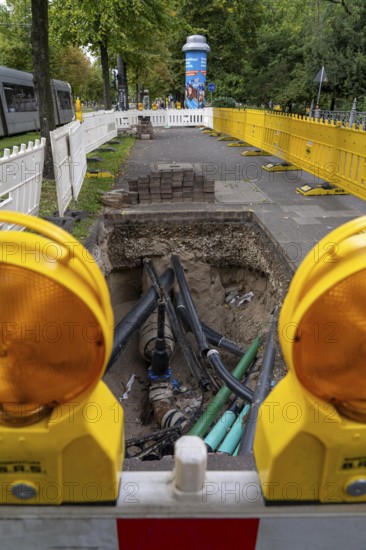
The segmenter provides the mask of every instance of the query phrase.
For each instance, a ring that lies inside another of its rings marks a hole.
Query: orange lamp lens
[[[365,365],[366,349],[366,269],[348,276],[326,291],[309,307],[300,321],[292,350],[294,367],[300,381],[313,394],[325,400],[337,402],[366,399],[366,369]]]
[[[72,292],[66,287],[49,277],[28,269],[0,262],[0,310],[1,314],[0,335],[0,404],[22,404],[30,407],[40,405],[57,405],[72,400],[90,387],[99,379],[104,366],[106,351],[102,330],[92,312],[79,297],[77,288]]]

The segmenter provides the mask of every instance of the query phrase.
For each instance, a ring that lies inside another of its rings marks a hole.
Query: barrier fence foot
[[[231,136],[222,136],[218,138],[218,141],[239,141],[238,139]]]
[[[116,150],[115,148],[111,147],[103,147],[96,149],[96,151],[101,152],[115,152]]]
[[[91,171],[87,171],[85,175],[86,178],[112,178],[114,177],[113,174],[107,171],[99,170],[93,170]]]
[[[269,172],[277,172],[288,171],[301,170],[298,166],[291,164],[285,161],[281,161],[277,162],[269,163],[267,164],[262,166],[263,169]]]
[[[329,183],[321,183],[323,184],[313,185],[306,184],[299,188],[295,188],[297,192],[305,196],[310,196],[331,195],[347,195],[351,193],[339,187],[333,185]]]
[[[234,141],[236,142],[228,143],[227,147],[252,147],[252,145],[246,142],[242,141]]]
[[[265,151],[260,149],[255,149],[257,150],[251,150],[245,151],[240,154],[243,156],[272,156],[271,153]]]
[[[95,156],[91,157],[87,157],[87,162],[103,162],[103,158],[98,156]]]

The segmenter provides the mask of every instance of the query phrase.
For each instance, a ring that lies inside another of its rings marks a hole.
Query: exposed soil
[[[124,223],[107,226],[99,243],[103,266],[107,268],[107,277],[110,288],[116,323],[123,318],[136,302],[141,294],[150,284],[142,266],[142,259],[149,256],[160,274],[169,266],[171,254],[179,254],[200,319],[215,330],[236,342],[246,349],[258,335],[261,343],[258,359],[251,371],[249,386],[254,387],[262,359],[263,349],[271,322],[271,314],[276,303],[281,303],[291,277],[291,271],[282,259],[278,250],[254,223],[210,223],[186,222],[167,223],[136,224]],[[121,401],[125,412],[125,425],[126,439],[155,431],[158,427],[150,416],[147,404],[148,383],[147,370],[149,366],[138,351],[138,332],[137,332],[106,376],[105,380],[117,398],[121,400],[132,374],[136,377],[127,399]],[[202,406],[202,393],[191,373],[177,345],[171,361],[173,378],[179,382],[181,389],[176,395],[177,407],[191,418]],[[281,354],[278,349],[274,377],[274,382],[282,378],[286,370]],[[223,351],[221,355],[228,369],[232,369],[238,362],[238,357]],[[241,297],[250,292],[254,295],[250,302],[239,303],[238,299],[226,304],[229,295],[237,294]],[[204,393],[204,404],[208,402],[216,391]],[[197,349],[191,333],[189,337],[193,350]]]

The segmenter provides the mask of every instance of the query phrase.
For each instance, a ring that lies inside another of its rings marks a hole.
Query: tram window
[[[37,111],[37,104],[35,96],[33,87],[29,86],[25,86],[16,84],[12,84],[4,83],[4,89],[8,112],[10,113],[15,112],[22,112]]]
[[[66,91],[57,90],[57,94],[60,106],[63,110],[71,109],[71,102],[70,93]]]

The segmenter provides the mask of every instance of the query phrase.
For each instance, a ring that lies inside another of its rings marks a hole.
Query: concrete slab
[[[159,170],[184,170],[193,169],[193,165],[190,163],[179,163],[173,162],[171,163],[152,163],[152,168]]]
[[[253,204],[267,202],[272,202],[259,189],[256,185],[249,182],[221,181],[215,181],[215,192],[216,202],[220,203],[239,204]]]

